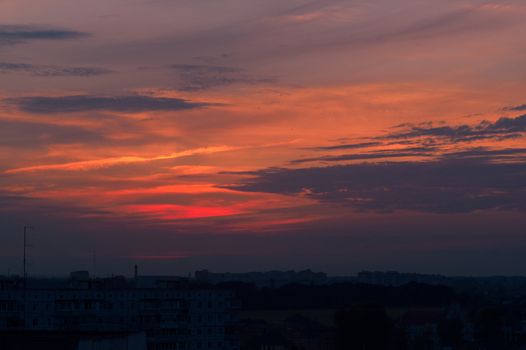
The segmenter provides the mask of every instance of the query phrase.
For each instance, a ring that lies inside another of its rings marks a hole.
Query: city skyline
[[[450,275],[526,275],[526,95],[526,46],[524,40],[526,4],[519,0],[376,1],[361,2],[334,0],[209,1],[113,0],[72,3],[66,0],[0,0],[0,264],[12,273],[22,272],[23,226],[31,225],[28,272],[37,275],[65,274],[73,270],[90,270],[95,255],[100,273],[130,274],[135,263],[146,273],[183,274],[204,268],[212,271],[303,270],[324,271],[332,275],[353,274],[363,270],[392,270]]]

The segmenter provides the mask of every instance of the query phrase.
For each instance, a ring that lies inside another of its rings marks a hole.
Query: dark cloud
[[[452,147],[459,143],[485,139],[500,140],[523,136],[526,131],[526,114],[515,118],[503,117],[493,122],[483,121],[477,124],[453,126],[444,124],[436,127],[432,122],[398,125],[395,132],[360,143],[309,148],[315,151],[331,151],[359,149],[358,153],[319,156],[293,160],[289,163],[295,165],[311,162],[335,163],[349,161],[372,161],[367,163],[295,169],[274,169],[245,173],[250,178],[234,188],[243,191],[266,192],[293,195],[303,195],[320,201],[340,204],[358,210],[388,211],[407,210],[426,212],[468,212],[493,209],[508,210],[526,210],[526,148],[491,148],[481,147],[452,151]],[[419,161],[402,161],[402,157],[419,157]],[[390,147],[403,145],[411,146],[395,149]],[[366,148],[383,146],[371,151]]]
[[[101,216],[109,214],[109,212],[101,209],[93,209],[80,205],[73,205],[70,203],[63,203],[59,201],[35,198],[28,194],[4,191],[0,189],[0,218],[4,212],[10,215],[17,213],[21,213],[24,215],[28,213],[33,214],[32,218],[37,218],[37,217],[49,219],[53,217],[65,220],[71,217],[78,217],[83,216],[87,217],[92,216]]]
[[[291,161],[291,164],[297,164],[316,161],[331,162],[361,160],[367,160],[389,158],[412,157],[416,157],[433,156],[433,152],[438,149],[431,147],[415,147],[413,148],[409,148],[397,150],[384,150],[380,151],[356,154],[348,154],[333,156],[314,157],[295,160]]]
[[[0,73],[20,72],[29,74],[34,76],[51,77],[71,76],[78,77],[86,77],[103,75],[111,73],[113,72],[104,68],[94,67],[63,67],[48,65],[36,65],[21,63],[0,62]]]
[[[488,149],[484,147],[475,148],[462,151],[446,153],[442,158],[447,159],[455,159],[476,158],[497,160],[501,161],[510,160],[521,160],[526,161],[526,148],[497,149]]]
[[[202,108],[209,105],[205,103],[192,102],[184,99],[176,98],[166,98],[134,95],[110,97],[104,96],[78,95],[72,96],[46,97],[26,97],[7,99],[7,104],[15,104],[22,110],[26,112],[43,114],[81,112],[102,110],[109,111],[131,113],[149,111],[175,111]]]
[[[362,142],[364,143],[347,144],[343,144],[331,146],[327,146],[315,147],[308,148],[308,149],[322,151],[341,150],[356,149],[365,148],[383,145],[381,142]]]
[[[457,10],[424,19],[410,25],[405,28],[386,35],[387,39],[395,39],[399,38],[412,39],[426,38],[432,36],[442,36],[474,31],[491,28],[501,27],[507,24],[504,18],[497,16],[491,16],[477,8]]]
[[[523,105],[513,106],[505,108],[505,110],[512,111],[525,111],[526,109],[526,104]]]
[[[73,30],[24,25],[0,25],[0,45],[10,45],[36,40],[62,40],[80,38],[89,36],[89,34]]]
[[[230,188],[242,191],[275,193],[291,195],[302,195],[324,202],[330,202],[349,207],[356,210],[387,211],[406,210],[421,212],[434,212],[453,213],[492,209],[507,210],[526,210],[526,161],[504,163],[492,162],[490,157],[482,157],[482,150],[478,150],[480,154],[477,158],[463,157],[456,153],[456,159],[441,159],[425,162],[400,162],[372,163],[296,169],[270,169],[252,173],[253,176],[241,184]],[[515,152],[510,149],[507,153]]]
[[[435,126],[429,123],[425,123],[417,125],[411,124],[400,125],[404,130],[380,137],[383,139],[403,139],[423,137],[428,137],[446,139],[454,142],[465,141],[472,141],[484,139],[503,139],[516,137],[526,132],[526,114],[515,118],[503,117],[494,122],[484,121],[476,125],[467,125],[451,126],[447,125],[441,126]]]
[[[189,91],[194,91],[238,84],[248,84],[250,85],[275,82],[275,78],[266,76],[252,75],[247,73],[242,69],[234,67],[209,65],[175,64],[168,67],[177,73],[178,83],[178,89]]]

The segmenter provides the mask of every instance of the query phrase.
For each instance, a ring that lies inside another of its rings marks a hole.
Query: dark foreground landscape
[[[198,270],[192,278],[168,276],[149,276],[90,278],[88,271],[76,271],[68,278],[37,278],[25,280],[19,277],[2,277],[0,281],[0,349],[98,349],[162,350],[167,349],[317,350],[362,349],[526,349],[526,277],[447,277],[435,275],[404,274],[395,272],[361,272],[357,276],[331,277],[308,270],[299,272],[292,271],[238,274],[219,274]]]

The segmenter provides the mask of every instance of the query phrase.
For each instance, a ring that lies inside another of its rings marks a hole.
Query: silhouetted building
[[[199,286],[187,282],[183,283],[180,279],[169,280],[175,284],[164,283],[162,278],[150,288],[138,288],[122,277],[103,279],[87,279],[85,274],[74,273],[68,286],[60,288],[21,288],[16,284],[4,283],[0,295],[0,331],[14,330],[18,331],[63,332],[145,332],[149,349],[237,349],[238,345],[231,335],[235,325],[233,292],[222,289]]]
[[[334,341],[334,332],[329,329],[318,322],[304,316],[297,314],[286,319],[283,324],[285,330],[289,338],[296,348],[306,350],[333,350],[335,346]]]
[[[215,284],[226,282],[240,282],[251,283],[258,287],[264,287],[277,288],[289,284],[297,283],[299,284],[316,285],[325,284],[327,281],[327,275],[321,272],[315,273],[310,270],[298,271],[277,271],[259,272],[237,273],[214,273],[207,270],[195,271],[195,280]]]
[[[410,273],[402,273],[394,271],[389,271],[385,272],[379,271],[363,271],[358,273],[357,282],[371,284],[391,286],[398,286],[413,282],[429,284],[433,285],[440,284],[447,284],[448,278],[440,275],[433,275]]]
[[[437,327],[440,321],[446,317],[441,310],[410,310],[401,318],[401,324],[406,330],[410,340],[413,341],[417,341],[420,339],[425,340],[429,346],[436,346],[438,343]]]

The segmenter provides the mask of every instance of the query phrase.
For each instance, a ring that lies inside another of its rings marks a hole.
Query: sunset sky
[[[337,275],[372,269],[459,275],[526,274],[526,2],[522,0],[95,0],[0,0],[0,258],[1,274],[21,272],[22,226],[33,225],[29,247],[30,274],[62,274],[74,269],[92,269],[95,254],[99,273],[131,273],[136,262],[144,273],[186,273],[203,268],[215,271],[237,271],[310,268]]]

